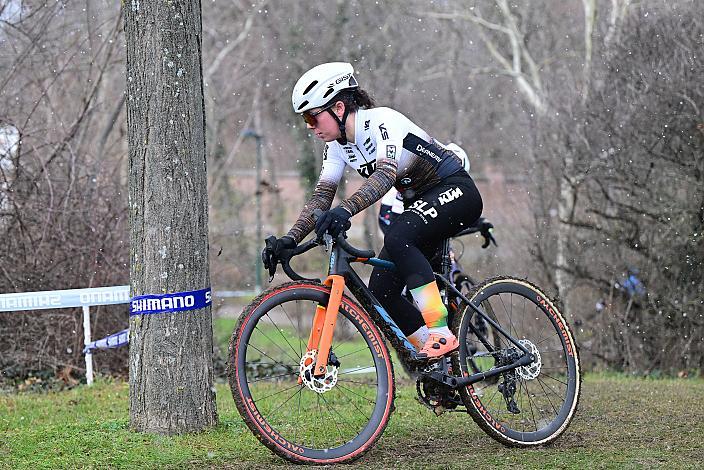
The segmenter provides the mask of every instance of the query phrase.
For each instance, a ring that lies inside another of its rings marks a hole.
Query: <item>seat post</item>
[[[441,267],[442,275],[449,280],[450,271],[452,267],[450,257],[450,239],[448,238],[443,241],[442,250]]]
[[[440,267],[442,276],[450,282],[450,271],[452,267],[450,257],[450,239],[446,238],[443,242],[442,247],[441,258],[441,262]],[[437,286],[440,287],[442,300],[446,305],[448,298],[447,289],[444,288],[444,286]]]

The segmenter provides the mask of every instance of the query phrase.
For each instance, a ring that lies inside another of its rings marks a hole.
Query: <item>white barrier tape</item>
[[[0,312],[31,310],[54,309],[89,306],[123,304],[130,302],[130,286],[116,286],[112,287],[104,287],[80,289],[4,294],[0,294]]]
[[[43,291],[20,293],[0,294],[0,312],[24,311],[48,309],[56,309],[76,307],[121,304],[130,304],[130,286],[114,286],[112,287],[105,287],[49,291]],[[259,293],[255,291],[221,291],[213,292],[213,296],[222,298],[255,296]]]
[[[92,342],[85,346],[84,351],[83,349],[84,354],[96,349],[111,349],[120,347],[129,344],[129,329],[126,329],[110,335],[106,337]]]

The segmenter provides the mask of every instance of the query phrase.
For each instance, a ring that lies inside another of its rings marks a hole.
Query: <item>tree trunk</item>
[[[201,54],[202,27],[200,2],[196,0],[178,2],[124,2],[127,54],[127,112],[129,159],[130,276],[132,296],[196,291],[210,286],[208,254],[208,211],[205,142],[205,125]],[[199,431],[217,423],[212,360],[212,314],[209,306],[198,310],[135,316],[130,317],[130,426],[137,431],[171,434]]]

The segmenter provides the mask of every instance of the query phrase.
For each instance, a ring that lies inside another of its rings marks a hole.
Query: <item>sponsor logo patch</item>
[[[413,212],[419,215],[426,225],[428,222],[426,218],[427,217],[434,219],[438,216],[437,209],[431,206],[428,202],[419,199],[410,205],[408,209]]]
[[[383,140],[387,140],[389,138],[387,130],[384,126],[384,123],[383,123],[379,125],[379,129],[381,133],[381,136]]]
[[[395,159],[396,157],[396,146],[394,145],[387,145],[386,148],[386,158],[391,159]]]
[[[424,147],[420,144],[418,144],[416,148],[416,152],[419,154],[425,155],[433,159],[438,162],[441,162],[442,160],[439,156],[427,148]]]
[[[376,160],[372,160],[372,161],[362,164],[360,166],[357,170],[360,175],[365,178],[369,178],[370,175],[375,171],[376,167]]]
[[[452,188],[439,194],[438,199],[440,205],[444,205],[457,199],[463,195],[463,193],[459,187],[455,187],[457,188]]]

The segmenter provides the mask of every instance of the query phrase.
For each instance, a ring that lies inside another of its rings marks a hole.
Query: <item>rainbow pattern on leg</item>
[[[440,294],[436,281],[433,281],[429,283],[411,290],[412,295],[420,310],[424,320],[428,328],[433,328],[446,327],[448,313],[447,309],[443,303]]]

